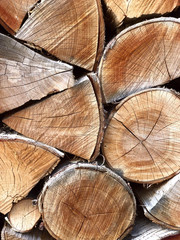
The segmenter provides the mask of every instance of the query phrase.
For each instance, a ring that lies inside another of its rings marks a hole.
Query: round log
[[[39,200],[39,205],[45,227],[55,239],[64,239],[68,240],[75,239],[87,239],[116,240],[117,238],[122,239],[131,229],[134,221],[136,204],[135,199],[131,190],[125,182],[117,175],[105,167],[87,164],[74,164],[57,173],[45,184]]]
[[[175,175],[180,169],[180,98],[176,93],[170,90],[158,88],[156,89],[149,89],[130,96],[116,106],[116,108],[112,113],[105,134],[102,148],[106,159],[111,167],[112,168],[122,174],[123,177],[131,181],[143,183],[154,183],[163,181]]]

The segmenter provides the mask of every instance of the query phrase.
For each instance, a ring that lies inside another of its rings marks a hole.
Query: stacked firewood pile
[[[180,74],[180,0],[102,0],[26,0],[0,0],[0,7],[0,177],[0,203],[1,239],[12,240],[115,240],[120,239],[133,240],[156,240],[180,233],[180,89],[178,85]]]

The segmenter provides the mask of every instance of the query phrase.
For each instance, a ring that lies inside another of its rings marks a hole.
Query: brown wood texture
[[[169,180],[161,184],[152,186],[150,188],[146,189],[142,187],[137,188],[136,192],[139,199],[142,204],[144,210],[145,216],[149,218],[151,220],[168,228],[179,230],[180,230],[180,196],[180,173],[175,176]]]
[[[173,18],[158,18],[156,19],[150,20],[139,23],[132,26],[119,33],[114,39],[110,41],[105,50],[99,68],[99,74],[106,103],[112,102],[125,97],[132,93],[149,87],[161,85],[166,83],[173,79],[178,78],[180,74],[180,20]]]
[[[61,152],[55,149],[50,147],[26,138],[15,135],[8,135],[0,134],[0,171],[1,175],[0,182],[0,212],[4,214],[8,213],[12,207],[12,203],[20,200],[26,196],[30,191],[38,182],[42,178],[53,170],[60,160],[60,156],[64,156]]]
[[[2,232],[1,233],[1,239],[4,240],[54,240],[54,238],[50,236],[46,230],[41,231],[37,229],[34,229],[28,233],[21,233],[15,232],[7,223],[3,228]]]
[[[24,18],[27,13],[33,6],[38,0],[12,0],[14,1],[8,0],[1,0],[0,3],[0,23],[6,30],[12,34],[15,34],[19,29],[22,23]]]
[[[40,218],[41,216],[37,205],[37,201],[27,198],[26,199],[20,200],[18,203],[14,204],[11,210],[6,218],[6,221],[9,223],[13,230],[14,230],[17,232],[22,232],[22,233],[30,231],[36,224]]]
[[[103,49],[104,35],[104,27],[103,18],[100,0],[68,0],[60,1],[48,0],[42,2],[36,6],[31,15],[23,25],[16,35],[17,38],[30,42],[46,50],[60,59],[67,62],[89,70],[93,69],[101,54]]]
[[[143,183],[151,183],[160,182],[173,176],[180,170],[180,154],[179,150],[180,132],[180,111],[179,113],[180,100],[179,95],[167,89],[158,88],[154,89],[149,89],[130,96],[120,103],[112,113],[105,134],[102,148],[105,156],[108,163],[115,171],[119,171],[123,177],[131,181]]]
[[[100,120],[98,104],[92,85],[90,81],[85,81],[60,93],[54,95],[44,100],[24,109],[17,112],[4,119],[3,122],[18,132],[22,133],[24,135],[47,144],[85,159],[90,159],[95,149],[98,138],[98,135],[100,127]]]
[[[45,185],[39,199],[39,205],[45,227],[54,238],[59,239],[64,239],[68,240],[75,239],[92,239],[111,240],[122,239],[130,230],[134,221],[136,204],[135,199],[131,190],[125,182],[117,175],[105,167],[96,166],[91,164],[74,164],[55,174]]]
[[[61,91],[65,89],[74,85],[74,77],[72,71],[73,67],[69,65],[58,61],[54,61],[47,58],[37,53],[20,43],[13,39],[2,34],[0,34],[0,113],[16,108],[31,100],[38,100],[53,92]]]
[[[165,13],[173,11],[176,7],[180,6],[180,1],[178,0],[168,1],[170,0],[160,0],[156,1],[152,0],[104,0],[104,1],[106,5],[108,14],[110,14],[113,18],[114,23],[117,27],[122,24],[122,21],[126,18],[135,18],[139,17],[143,15],[154,14],[165,14]]]

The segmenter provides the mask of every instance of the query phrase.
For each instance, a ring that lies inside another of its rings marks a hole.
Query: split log
[[[17,38],[30,42],[44,49],[58,58],[66,62],[79,66],[88,70],[92,70],[94,66],[99,59],[100,53],[102,53],[104,40],[104,24],[100,0],[71,0],[67,1],[51,0],[42,1],[33,9],[32,13],[20,29],[16,35]]]
[[[142,204],[145,215],[147,217],[151,220],[168,228],[179,230],[180,230],[180,196],[180,173],[179,173],[171,179],[161,184],[152,186],[147,189],[144,188],[139,186],[136,190],[137,195],[139,199]]]
[[[0,23],[6,30],[12,34],[15,34],[19,29],[22,23],[24,18],[27,13],[34,5],[38,0],[13,0],[13,2],[10,0],[1,0],[0,3]]]
[[[42,178],[53,170],[60,160],[59,156],[60,158],[64,154],[53,148],[26,138],[15,135],[8,135],[0,134],[0,167],[1,171],[0,178],[0,212],[4,214],[8,213],[10,211],[13,202],[17,202],[26,196],[30,191],[38,182]]]
[[[116,27],[120,26],[125,18],[137,18],[143,15],[154,14],[164,14],[170,12],[172,12],[176,7],[180,6],[180,1],[178,0],[171,1],[167,0],[161,0],[157,1],[151,0],[117,0],[113,1],[109,0],[104,0],[105,3],[107,8],[107,14],[111,16],[112,16],[114,24]]]
[[[3,122],[18,132],[33,139],[40,141],[80,157],[89,160],[93,154],[97,143],[100,126],[100,119],[97,101],[93,88],[90,81],[85,81],[60,93],[54,95],[42,101],[15,113],[4,119]]]
[[[31,100],[36,100],[40,99],[44,97],[50,93],[63,90],[74,85],[74,78],[72,72],[73,68],[67,64],[60,62],[54,61],[44,57],[18,42],[4,35],[0,34],[0,76],[1,74],[0,83],[0,113],[16,108]]]
[[[38,202],[43,221],[46,228],[53,237],[57,239],[64,239],[68,240],[75,239],[94,239],[115,240],[119,237],[121,240],[131,229],[134,221],[136,204],[135,199],[131,190],[125,182],[117,175],[105,167],[88,164],[73,164],[57,173],[46,183],[41,194]]]
[[[130,96],[116,106],[115,110],[111,113],[110,120],[105,133],[103,144],[103,152],[109,165],[116,171],[118,171],[125,178],[131,181],[143,183],[154,183],[163,181],[175,175],[180,169],[180,100],[179,95],[172,91],[167,89],[158,88],[156,89],[149,89]]]
[[[41,216],[37,205],[37,201],[30,199],[27,198],[20,201],[14,205],[6,218],[6,220],[10,225],[14,231],[18,232],[22,232],[22,233],[30,231],[36,224],[40,218]]]
[[[107,103],[116,101],[125,97],[134,92],[150,87],[164,84],[180,76],[180,20],[172,18],[159,18],[150,20],[139,23],[128,28],[121,32],[107,45],[99,67],[99,74],[105,99]]]
[[[13,230],[10,226],[6,224],[3,228],[3,229],[1,233],[1,239],[4,240],[53,240],[55,239],[51,237],[46,230],[41,231],[37,229],[33,229],[31,232],[27,233],[18,233]]]

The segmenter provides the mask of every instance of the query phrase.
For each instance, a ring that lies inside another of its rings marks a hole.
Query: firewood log
[[[54,176],[48,180],[43,189],[38,202],[44,225],[51,235],[56,239],[76,240],[83,239],[92,239],[111,240],[122,239],[130,230],[134,221],[136,204],[135,199],[131,190],[125,182],[117,175],[105,167],[96,165],[79,163],[80,164],[73,164],[58,172]]]
[[[150,87],[164,84],[180,76],[180,20],[173,18],[159,18],[151,20],[145,21],[134,25],[121,32],[107,45],[103,55],[99,69],[99,74],[106,103],[116,101],[125,97],[134,92]]]
[[[104,39],[104,26],[101,5],[100,0],[70,0],[66,1],[52,0],[45,0],[47,1],[42,1],[35,7],[30,16],[25,22],[16,35],[17,38],[30,42],[44,49],[58,58],[69,63],[79,66],[88,70],[92,70],[102,52]]]
[[[146,216],[147,217],[151,220],[168,228],[179,230],[180,230],[180,173],[175,176],[169,180],[165,182],[158,185],[155,185],[148,188],[144,188],[140,186],[136,188],[136,192],[139,199],[142,204],[143,209]]]
[[[100,119],[97,101],[93,88],[90,81],[85,81],[60,93],[54,95],[44,100],[24,109],[12,114],[2,121],[18,132],[33,139],[44,143],[88,160],[90,159],[95,149],[98,137],[100,126]]]
[[[31,232],[25,233],[19,233],[14,231],[10,226],[6,224],[3,228],[2,232],[1,233],[1,239],[4,240],[54,240],[54,238],[50,236],[46,230],[41,231],[37,229],[33,229]]]
[[[26,196],[30,191],[38,182],[42,178],[53,170],[60,160],[59,156],[60,157],[64,155],[63,153],[53,148],[43,144],[39,143],[27,138],[15,135],[10,135],[0,134],[0,165],[1,169],[0,180],[0,212],[4,214],[8,213],[12,207],[12,203],[20,200]]]
[[[73,68],[67,64],[60,62],[54,61],[44,57],[18,42],[4,35],[0,34],[0,98],[0,113],[16,108],[31,100],[36,100],[40,99],[44,97],[50,93],[63,90],[74,85],[74,78],[72,72]]]
[[[0,3],[0,23],[6,30],[12,34],[14,34],[17,32],[21,25],[26,14],[33,6],[38,0],[12,0],[14,1],[8,0],[1,0]]]
[[[116,106],[115,110],[111,114],[109,122],[105,134],[102,148],[107,161],[112,168],[120,173],[125,178],[131,181],[145,183],[154,183],[163,181],[175,175],[180,169],[180,100],[179,95],[172,91],[167,89],[158,88],[156,89],[149,89],[130,96]]]
[[[104,0],[105,3],[107,8],[107,14],[112,16],[114,24],[116,27],[120,26],[125,18],[135,18],[139,17],[143,15],[154,14],[165,14],[165,13],[173,11],[176,7],[180,6],[180,1],[178,0],[171,1],[167,0],[161,0],[157,1],[151,0],[117,0],[113,1],[109,0]]]
[[[36,224],[39,219],[40,219],[41,215],[38,208],[37,203],[37,201],[27,198],[28,199],[24,199],[13,205],[12,209],[11,210],[6,218],[6,220],[10,225],[14,231],[18,232],[22,232],[22,233],[30,231]]]

